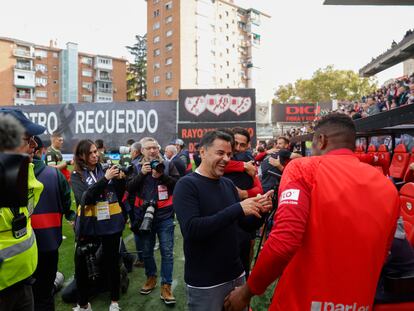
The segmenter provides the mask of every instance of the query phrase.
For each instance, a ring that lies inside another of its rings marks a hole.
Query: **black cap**
[[[43,126],[34,123],[25,116],[22,111],[18,109],[6,108],[0,108],[0,113],[2,113],[10,115],[14,117],[24,128],[26,132],[29,136],[32,136],[39,135],[45,132],[46,128]]]
[[[44,147],[44,143],[43,142],[40,138],[39,136],[34,136],[34,140],[36,141],[37,145],[38,146],[34,149],[39,150]]]

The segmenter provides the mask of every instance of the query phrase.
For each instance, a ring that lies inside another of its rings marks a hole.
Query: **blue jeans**
[[[141,235],[134,233],[134,239],[136,247],[138,259],[138,261],[142,262],[143,260],[143,246],[142,239]]]
[[[175,224],[172,217],[168,219],[154,223],[151,231],[140,234],[140,236],[143,248],[143,255],[146,277],[156,276],[157,272],[157,268],[154,257],[154,250],[156,235],[158,236],[161,254],[161,284],[172,284],[173,262],[174,231]]]
[[[189,311],[222,311],[225,297],[236,287],[242,286],[245,282],[245,277],[243,276],[230,281],[225,283],[219,286],[212,288],[203,289],[186,286],[187,294],[187,303]],[[243,310],[247,311],[247,307]]]

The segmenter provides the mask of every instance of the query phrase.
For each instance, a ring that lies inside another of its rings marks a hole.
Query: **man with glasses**
[[[42,192],[43,186],[35,177],[32,163],[30,163],[28,173],[28,202],[27,206],[19,207],[0,207],[0,310],[5,311],[33,311],[32,275],[36,268],[38,259],[36,242],[30,218]],[[36,124],[30,121],[21,111],[16,109],[0,108],[0,152],[17,153],[27,154],[32,159],[37,144],[33,136],[42,134],[46,129],[42,126]]]
[[[127,191],[131,194],[136,194],[132,224],[132,230],[140,236],[143,248],[143,256],[145,272],[148,279],[139,292],[144,295],[150,294],[155,288],[157,281],[157,267],[154,258],[154,247],[157,234],[159,239],[161,254],[161,294],[160,298],[167,304],[175,304],[176,301],[171,290],[173,266],[174,226],[174,213],[172,195],[175,185],[179,177],[179,173],[173,163],[163,159],[160,154],[158,142],[153,138],[147,137],[140,140],[142,148],[142,157],[136,168],[137,173],[129,178],[127,182]],[[148,219],[152,219],[147,229],[143,225]],[[155,206],[155,211],[150,208]]]

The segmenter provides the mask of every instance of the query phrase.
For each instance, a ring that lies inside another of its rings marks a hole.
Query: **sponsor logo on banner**
[[[185,100],[184,105],[187,111],[192,114],[196,116],[201,115],[206,109],[217,116],[218,116],[229,110],[236,114],[238,116],[249,111],[252,105],[252,101],[250,97],[234,97],[228,94],[223,95],[219,94],[212,95],[208,94],[205,96],[201,96],[187,97]]]
[[[300,191],[299,189],[287,189],[281,193],[280,198],[279,204],[285,203],[286,204],[298,204],[299,197]]]
[[[351,305],[346,304],[342,304],[340,303],[336,304],[332,302],[324,302],[312,301],[310,311],[337,311],[341,310],[342,311],[367,311],[370,309],[369,306],[360,306],[359,307],[357,303],[349,304]]]

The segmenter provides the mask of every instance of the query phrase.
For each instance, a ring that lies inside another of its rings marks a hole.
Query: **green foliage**
[[[134,56],[134,63],[130,63],[128,67],[127,74],[127,97],[128,101],[145,101],[147,97],[147,85],[146,81],[147,65],[147,39],[146,34],[143,36],[137,35],[135,36],[137,41],[133,46],[126,46],[127,50]]]
[[[377,89],[377,81],[373,78],[361,78],[356,72],[349,70],[336,70],[332,64],[323,69],[318,69],[313,75],[311,79],[298,79],[294,85],[291,83],[279,86],[275,94],[274,102],[279,103],[294,103],[317,102],[325,102],[333,100],[344,101],[353,101],[358,100],[363,96],[372,93]]]

